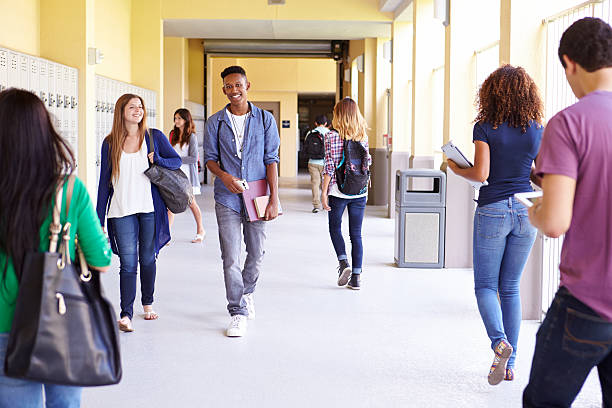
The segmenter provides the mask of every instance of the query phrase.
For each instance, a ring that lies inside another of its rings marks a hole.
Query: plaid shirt
[[[328,190],[336,183],[336,179],[335,170],[342,159],[343,147],[343,140],[335,130],[331,130],[325,137],[324,145],[325,145],[325,159],[323,174],[328,174],[331,178]],[[364,147],[368,153],[368,167],[371,163],[371,157],[369,153],[369,148],[367,138],[360,142]]]

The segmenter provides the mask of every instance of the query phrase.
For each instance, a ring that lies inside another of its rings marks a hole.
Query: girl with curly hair
[[[543,112],[542,103],[536,84],[523,68],[504,65],[492,73],[481,86],[477,100],[478,112],[473,130],[473,141],[475,145],[474,167],[461,169],[452,160],[448,160],[449,167],[457,174],[467,179],[489,183],[480,189],[477,208],[474,215],[473,253],[475,291],[478,307],[494,352],[494,359],[488,375],[488,384],[495,385],[504,380],[514,380],[513,370],[522,315],[519,290],[521,275],[536,237],[537,230],[529,223],[527,208],[513,197],[515,193],[533,191],[530,182],[531,168],[539,149],[543,130]]]

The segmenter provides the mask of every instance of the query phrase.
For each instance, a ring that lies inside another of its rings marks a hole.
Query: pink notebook
[[[257,213],[257,209],[255,205],[255,199],[258,197],[269,196],[269,190],[268,186],[267,179],[260,179],[262,180],[248,181],[249,188],[242,193],[243,200],[249,217],[249,221],[256,221],[261,220],[262,217],[259,217]],[[280,208],[279,211],[280,214]]]

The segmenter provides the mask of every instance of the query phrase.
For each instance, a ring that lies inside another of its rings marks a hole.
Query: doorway
[[[328,126],[331,128],[332,114],[336,99],[335,93],[327,94],[298,94],[298,121],[299,132],[298,171],[302,170],[307,172],[308,164],[308,158],[303,151],[303,143],[308,132],[314,128],[314,122],[316,117],[320,115],[325,115],[328,119]]]

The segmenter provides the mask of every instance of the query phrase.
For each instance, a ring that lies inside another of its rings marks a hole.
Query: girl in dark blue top
[[[474,168],[461,169],[449,159],[449,166],[456,174],[474,181],[487,181],[488,185],[480,189],[477,207],[474,218],[473,247],[475,292],[480,313],[494,352],[494,359],[488,375],[488,384],[495,385],[504,380],[514,380],[513,370],[522,315],[519,289],[522,272],[536,237],[537,230],[529,223],[527,209],[512,196],[516,193],[532,191],[530,176],[532,165],[538,152],[543,130],[542,122],[543,114],[542,102],[536,84],[523,68],[505,65],[494,71],[484,82],[478,94],[478,111],[473,132],[475,151]]]

